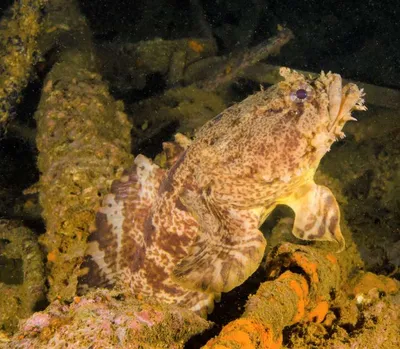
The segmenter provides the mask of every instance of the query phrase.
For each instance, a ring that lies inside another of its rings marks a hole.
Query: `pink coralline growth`
[[[76,297],[71,304],[63,304],[58,300],[54,302],[42,312],[35,313],[29,318],[21,323],[19,331],[6,343],[0,344],[0,348],[14,348],[18,349],[37,348],[64,348],[67,344],[77,349],[90,347],[94,349],[101,348],[182,348],[185,342],[192,336],[201,332],[210,327],[210,323],[192,312],[175,306],[152,304],[151,300],[140,301],[130,295],[101,289],[90,293],[84,297]]]
[[[159,311],[149,311],[145,310],[147,311],[142,311],[136,314],[135,315],[138,320],[143,323],[150,327],[158,323],[161,323],[164,319],[163,313]]]
[[[22,331],[25,332],[40,332],[46,327],[50,325],[51,316],[48,314],[43,313],[39,312],[34,314],[28,319],[25,322],[22,327]]]

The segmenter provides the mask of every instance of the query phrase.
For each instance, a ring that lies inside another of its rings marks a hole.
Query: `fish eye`
[[[296,94],[296,96],[298,99],[302,99],[301,100],[306,98],[307,96],[307,91],[304,89],[299,89],[295,92]]]
[[[312,90],[310,86],[306,85],[307,86],[302,86],[290,92],[290,98],[293,102],[297,103],[301,103],[308,99],[312,96]]]

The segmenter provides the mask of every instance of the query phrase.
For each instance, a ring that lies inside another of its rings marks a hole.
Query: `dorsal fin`
[[[157,156],[155,160],[161,167],[169,169],[173,166],[186,150],[190,144],[191,144],[192,140],[186,136],[178,132],[174,137],[174,141],[163,142],[162,147],[163,145],[163,151],[159,154]]]
[[[140,263],[144,259],[146,240],[146,224],[154,200],[157,194],[161,180],[165,172],[143,155],[138,155],[135,159],[132,167],[125,171],[120,179],[113,182],[110,193],[105,196],[102,204],[96,215],[96,229],[89,235],[85,259],[81,267],[85,273],[79,280],[79,287],[82,293],[87,287],[108,287],[114,284],[121,266],[121,260],[129,258],[134,263]]]

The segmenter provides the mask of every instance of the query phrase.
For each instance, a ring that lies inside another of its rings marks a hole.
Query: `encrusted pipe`
[[[309,321],[322,322],[326,315],[335,290],[339,288],[341,271],[336,257],[331,253],[325,250],[308,246],[301,246],[289,243],[285,243],[277,247],[270,253],[268,263],[270,267],[268,275],[276,280],[264,282],[259,288],[256,294],[250,297],[246,305],[245,311],[241,318],[233,321],[224,327],[219,335],[208,342],[204,348],[209,349],[228,349],[238,348],[277,349],[281,347],[283,328],[301,321]]]
[[[130,162],[130,134],[131,126],[123,109],[123,104],[114,100],[101,76],[96,72],[94,58],[89,31],[75,1],[64,2],[55,0],[49,10],[49,19],[61,21],[51,27],[56,31],[60,30],[63,45],[58,60],[49,73],[45,81],[39,106],[35,114],[37,125],[38,166],[41,173],[39,184],[39,196],[47,231],[40,239],[47,251],[47,264],[49,271],[49,301],[56,298],[71,299],[75,294],[79,268],[85,249],[87,236],[102,195],[108,191],[112,182]]]

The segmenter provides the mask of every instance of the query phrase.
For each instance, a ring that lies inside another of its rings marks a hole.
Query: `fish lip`
[[[363,89],[359,89],[357,85],[353,83],[348,83],[343,86],[343,80],[339,74],[328,73],[326,76],[326,82],[325,82],[327,89],[329,101],[329,119],[330,121],[327,130],[335,137],[343,138],[344,136],[342,129],[347,121],[357,120],[350,115],[353,110],[366,110],[363,97],[365,96]]]

